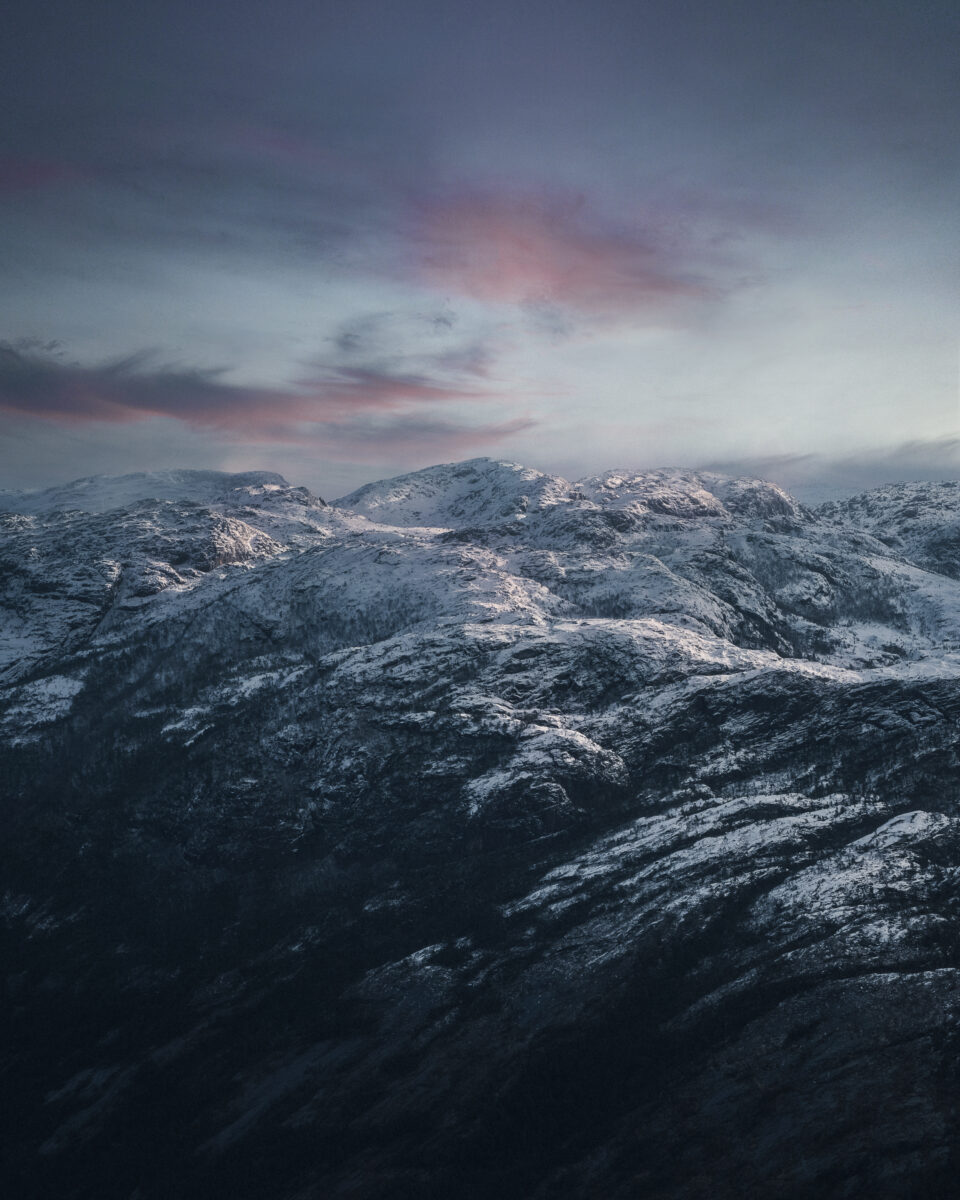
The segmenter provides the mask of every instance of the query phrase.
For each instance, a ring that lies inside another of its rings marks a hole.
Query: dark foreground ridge
[[[506,1200],[952,1196],[960,1163],[960,771],[960,486],[903,484],[809,511],[771,484],[686,472],[612,472],[574,484],[513,465],[477,459],[371,485],[331,505],[275,475],[178,472],[87,480],[45,493],[0,494],[0,770],[2,813],[4,1195],[63,1200],[487,1198]]]

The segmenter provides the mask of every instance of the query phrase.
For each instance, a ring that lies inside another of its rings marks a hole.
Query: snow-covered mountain
[[[956,577],[960,576],[960,482],[950,481],[939,483],[922,482],[892,485],[863,493],[846,500],[823,505],[820,510],[823,519],[842,525],[850,525],[870,531],[893,550],[928,569]]]
[[[282,476],[268,472],[251,472],[232,474],[216,471],[190,470],[171,470],[137,473],[114,477],[100,476],[82,478],[62,486],[30,491],[0,490],[0,510],[24,513],[38,513],[64,509],[98,513],[128,506],[144,500],[191,501],[198,504],[236,506],[248,500],[255,501],[276,492],[286,492],[291,489]],[[296,489],[306,495],[306,489]]]
[[[514,519],[527,513],[571,501],[574,490],[565,480],[513,463],[478,459],[443,465],[367,485],[335,502],[336,506],[362,514],[373,520],[395,526],[458,527]]]
[[[371,484],[329,505],[276,475],[170,472],[87,480],[43,492],[0,494],[0,771],[5,781],[4,896],[12,1019],[6,1074],[24,1113],[11,1158],[13,1195],[81,1195],[72,1180],[98,1178],[97,1196],[662,1196],[760,1196],[940,1194],[959,1149],[950,1073],[960,992],[957,722],[960,717],[960,487],[901,485],[809,510],[771,483],[684,471],[613,471],[576,482],[481,458]]]

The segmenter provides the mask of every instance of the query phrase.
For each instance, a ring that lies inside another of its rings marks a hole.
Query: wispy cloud
[[[90,367],[66,361],[57,342],[0,346],[0,413],[67,426],[102,422],[116,425],[162,417],[246,443],[334,443],[376,455],[378,448],[423,443],[448,449],[465,448],[498,441],[536,423],[531,416],[492,414],[496,419],[471,422],[459,411],[464,404],[506,401],[507,397],[487,380],[486,350],[473,346],[443,350],[416,360],[348,361],[350,354],[312,364],[296,385],[273,388],[247,386],[227,380],[225,371],[161,365],[154,354],[140,353]]]
[[[440,453],[469,456],[486,447],[491,447],[534,428],[539,423],[535,416],[528,414],[499,421],[475,424],[431,413],[421,413],[379,420],[367,426],[362,418],[348,425],[333,426],[329,431],[326,443],[351,455],[355,461],[372,463],[385,460],[385,456],[409,456],[418,462]]]
[[[421,278],[432,286],[481,301],[552,305],[582,314],[606,317],[666,309],[679,301],[705,299],[716,290],[695,272],[678,247],[640,228],[614,225],[601,219],[582,196],[467,191],[443,200],[423,204],[417,240],[417,267]]]
[[[726,474],[755,476],[770,479],[789,488],[799,489],[804,498],[816,499],[838,493],[852,493],[895,482],[946,480],[960,478],[960,432],[932,438],[912,440],[840,455],[819,453],[785,454],[715,461],[704,464],[704,468]]]

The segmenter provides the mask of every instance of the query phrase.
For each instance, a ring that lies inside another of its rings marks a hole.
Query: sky
[[[366,481],[437,463],[487,454],[575,477],[611,467],[689,466],[763,475],[798,489],[960,476],[960,137],[960,9],[953,0],[423,0],[96,0],[15,0],[6,10],[0,63],[0,487],[36,487],[85,475],[171,467],[275,470],[332,498]]]

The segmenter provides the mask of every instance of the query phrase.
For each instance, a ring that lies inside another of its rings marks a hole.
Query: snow
[[[12,723],[59,719],[69,711],[68,696],[24,701],[14,685],[35,676],[76,679],[75,666],[178,629],[223,658],[222,678],[181,710],[166,713],[165,733],[196,732],[211,713],[309,684],[305,663],[322,664],[332,694],[344,689],[399,725],[428,727],[438,722],[519,739],[512,760],[497,763],[464,799],[469,812],[478,812],[487,796],[544,767],[592,770],[613,786],[619,769],[606,759],[620,710],[662,720],[693,691],[738,679],[819,679],[842,687],[870,680],[960,678],[960,581],[874,536],[891,513],[923,530],[927,558],[936,521],[960,514],[960,490],[940,484],[888,490],[810,512],[771,483],[678,470],[612,471],[573,483],[514,463],[478,459],[430,468],[364,487],[329,506],[271,473],[161,472],[84,481],[6,501],[18,511],[0,515],[0,552],[8,568],[0,580],[0,699]],[[407,690],[450,677],[450,708],[408,707]],[[736,767],[737,749],[717,747],[703,773]],[[272,645],[288,659],[258,659]]]
[[[335,501],[334,505],[366,516],[386,524],[424,527],[439,530],[493,520],[501,521],[523,516],[530,509],[569,501],[571,488],[566,481],[517,464],[481,458],[459,463],[447,464],[367,485]]]
[[[63,718],[70,712],[76,697],[84,688],[83,677],[72,677],[64,675],[52,675],[22,685],[9,691],[5,698],[8,705],[0,717],[0,730],[11,739],[13,745],[24,744],[35,739],[39,728]]]

